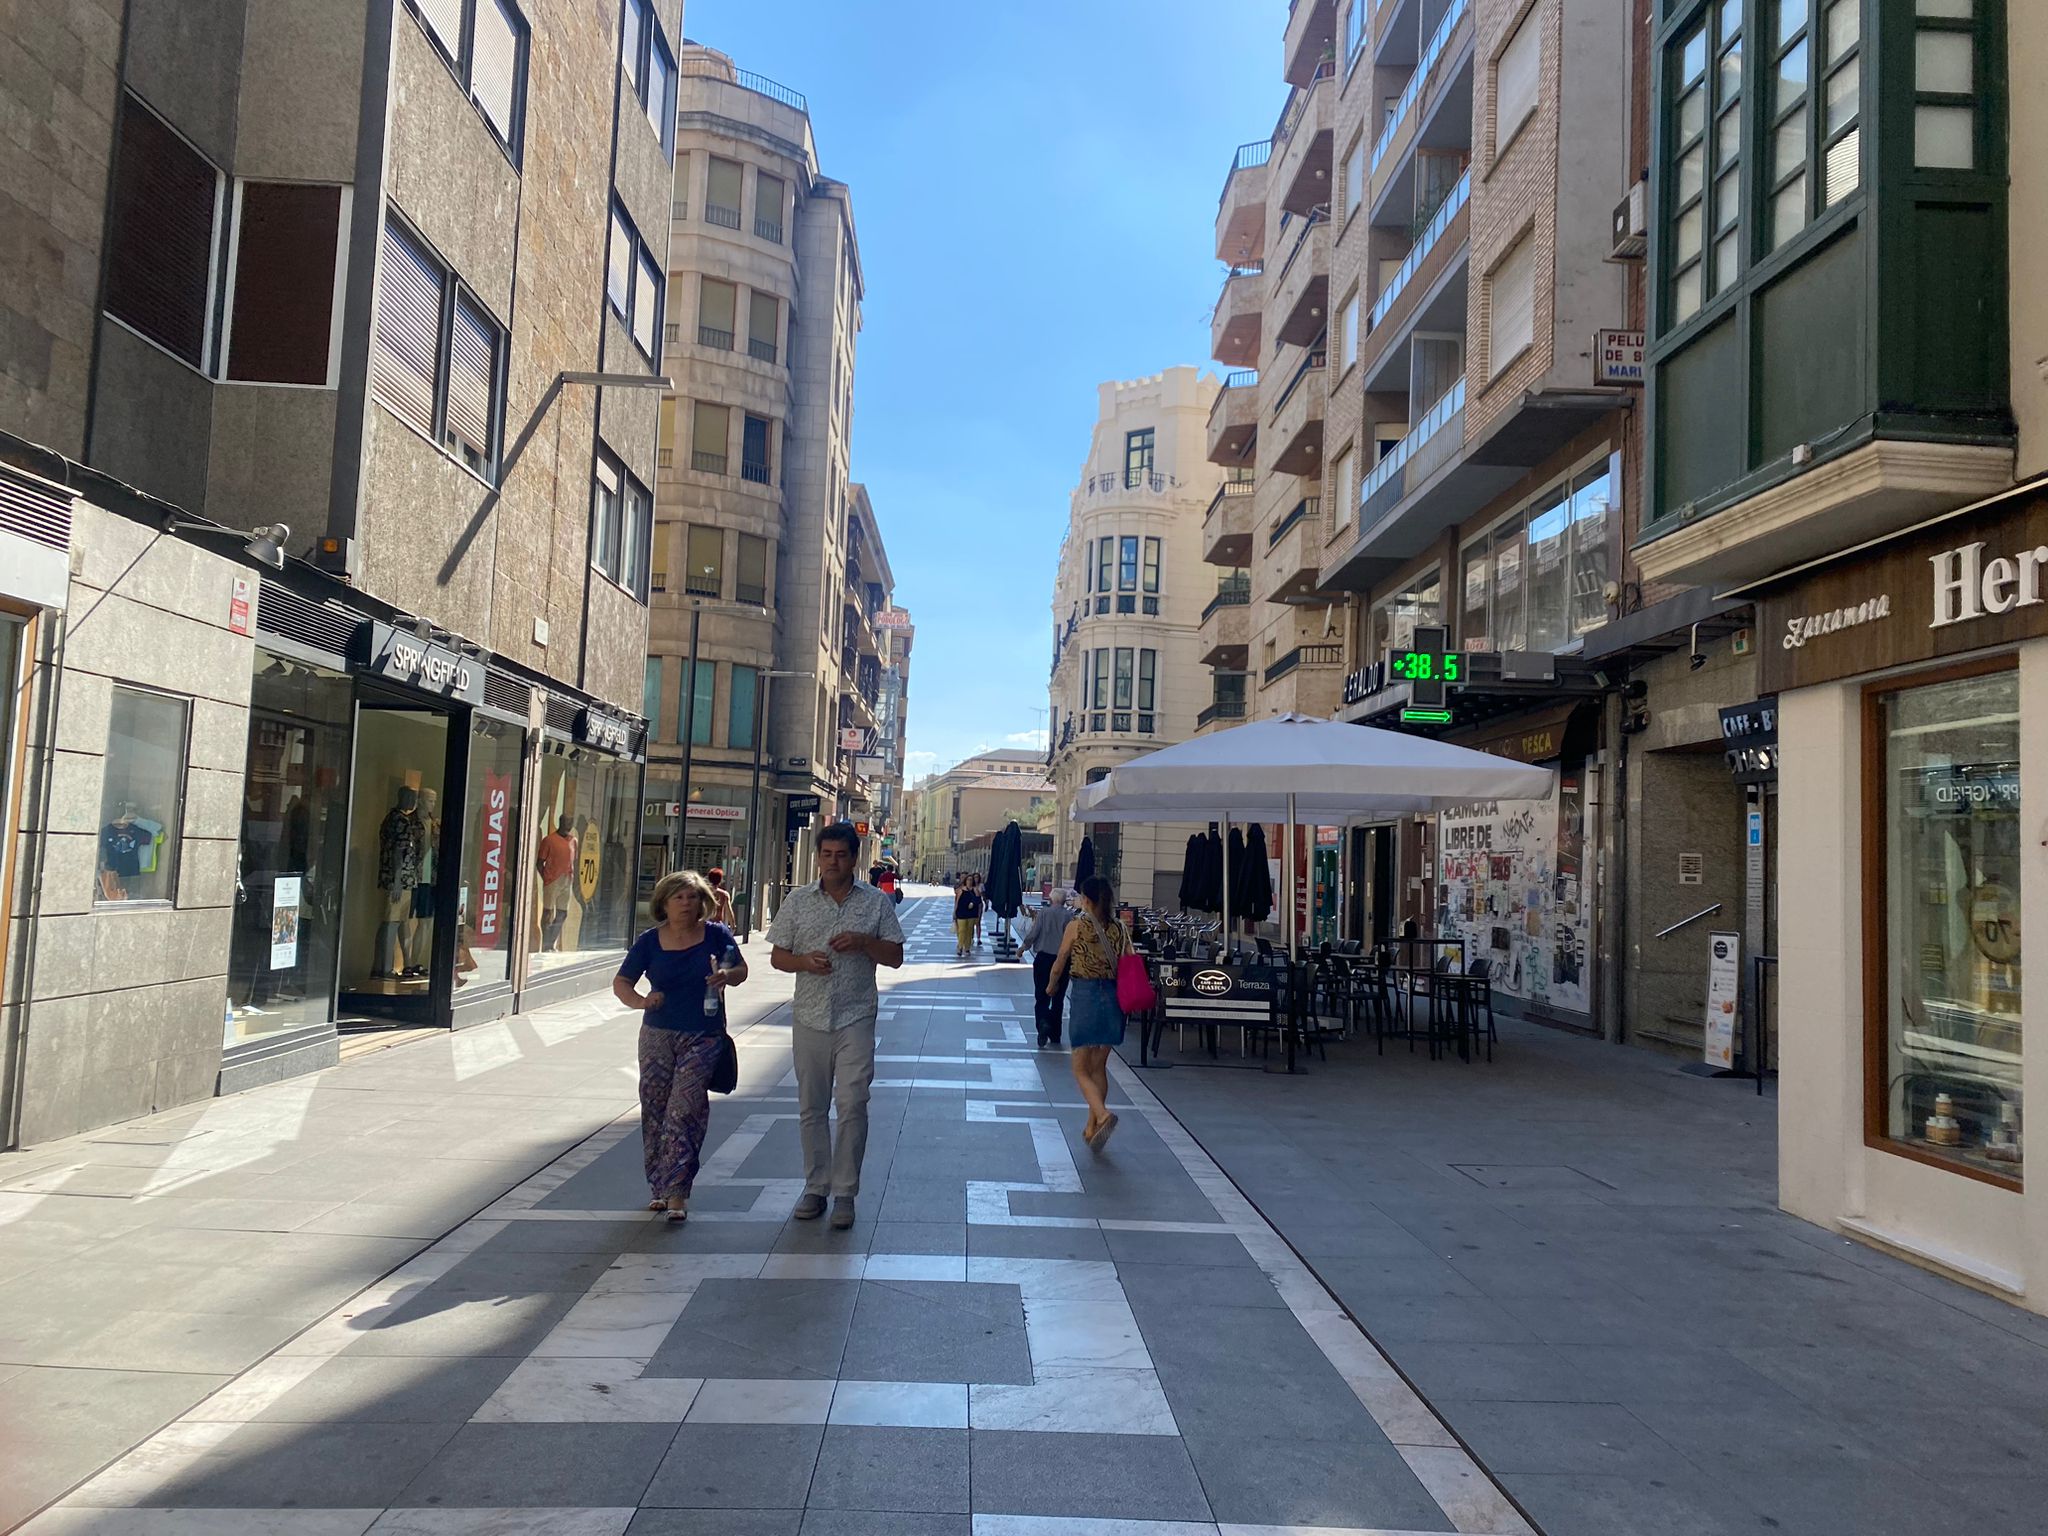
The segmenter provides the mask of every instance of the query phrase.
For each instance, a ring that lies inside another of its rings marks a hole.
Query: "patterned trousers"
[[[641,1026],[638,1045],[644,1164],[650,1190],[655,1197],[689,1196],[698,1169],[709,1118],[708,1081],[719,1056],[719,1036]]]

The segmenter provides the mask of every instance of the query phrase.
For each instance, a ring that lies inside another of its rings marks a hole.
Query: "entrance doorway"
[[[1356,829],[1351,836],[1348,886],[1358,896],[1346,918],[1346,936],[1371,947],[1388,941],[1395,925],[1396,844],[1399,830],[1392,824],[1382,824]]]
[[[446,981],[453,954],[453,923],[442,922],[449,852],[446,794],[449,781],[451,738],[449,715],[433,708],[364,699],[358,705],[340,961],[339,1028],[440,1022],[450,989]]]

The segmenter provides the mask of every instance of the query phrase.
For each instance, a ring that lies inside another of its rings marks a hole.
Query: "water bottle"
[[[716,1021],[720,1016],[722,1007],[719,991],[707,985],[703,1005],[704,1016],[707,1020]],[[731,969],[739,965],[739,956],[736,946],[731,946],[719,962],[719,966],[724,969]]]

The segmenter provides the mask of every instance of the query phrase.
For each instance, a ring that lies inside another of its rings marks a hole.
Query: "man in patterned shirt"
[[[838,822],[820,832],[817,853],[819,882],[790,891],[767,932],[773,968],[795,974],[792,1041],[806,1187],[792,1214],[799,1220],[822,1216],[830,1191],[834,1229],[852,1228],[867,1133],[867,1109],[874,1068],[878,1000],[877,967],[903,965],[903,935],[890,898],[853,878],[860,837],[850,823]],[[839,1123],[835,1140],[828,1120],[836,1106]]]

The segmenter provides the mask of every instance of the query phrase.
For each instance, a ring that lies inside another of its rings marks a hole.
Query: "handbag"
[[[1119,1008],[1126,1015],[1149,1013],[1158,1006],[1158,998],[1142,958],[1128,947],[1128,940],[1118,925],[1115,949],[1122,951],[1115,963],[1115,986]],[[1098,939],[1104,936],[1099,922],[1096,926]]]
[[[736,1090],[738,1079],[738,1063],[735,1043],[729,1034],[722,1032],[718,1035],[719,1045],[717,1055],[706,1086],[711,1093],[730,1094]]]

